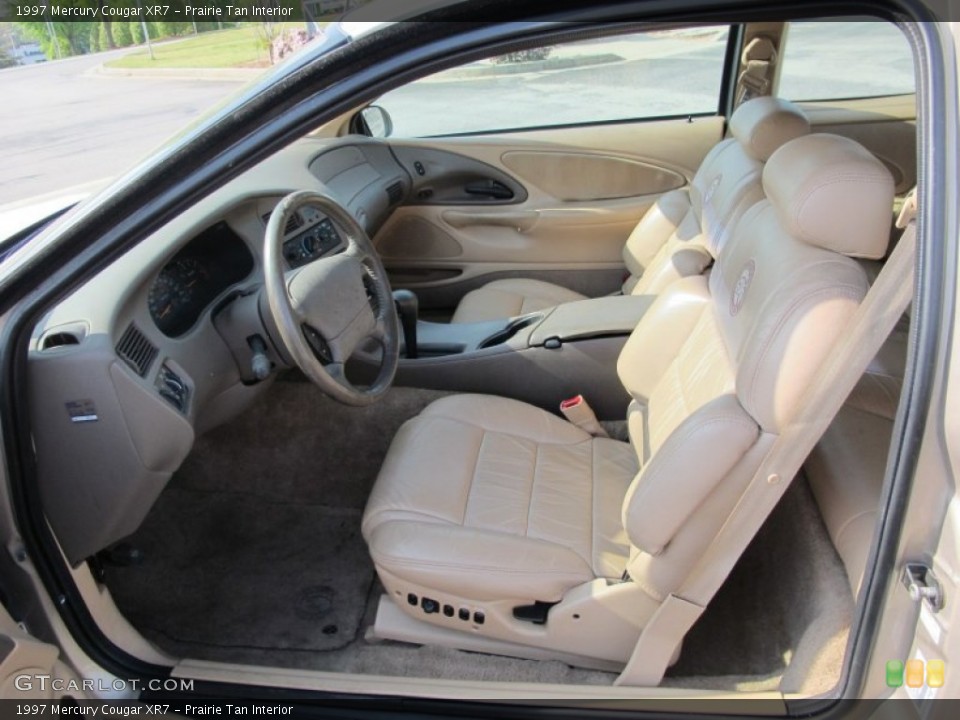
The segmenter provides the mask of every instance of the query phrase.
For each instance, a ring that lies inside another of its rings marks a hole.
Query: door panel
[[[722,139],[724,120],[721,116],[553,129],[489,136],[391,142],[392,150],[414,180],[411,203],[397,210],[374,239],[393,282],[417,291],[424,307],[451,306],[467,291],[495,278],[519,276],[546,279],[592,296],[618,289],[623,277],[622,249],[631,230],[660,194],[687,184],[711,147]],[[439,199],[435,188],[462,184],[469,168],[478,182],[477,167],[491,167],[489,178],[523,189],[507,202],[477,195],[464,202],[451,201],[448,193]]]
[[[651,164],[615,156],[568,152],[515,151],[506,153],[502,157],[503,164],[515,173],[520,179],[533,184],[557,198],[566,202],[600,200],[635,197],[666,192],[684,186],[685,178],[677,172]]]

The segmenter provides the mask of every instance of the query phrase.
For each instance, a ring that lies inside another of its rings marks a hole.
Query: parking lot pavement
[[[90,72],[104,61],[126,50],[0,70],[0,94],[4,98],[3,121],[0,125],[0,144],[5,159],[0,164],[0,206],[121,174],[204,111],[244,84],[240,81],[114,77]]]

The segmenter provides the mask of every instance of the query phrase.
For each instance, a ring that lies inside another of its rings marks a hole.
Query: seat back
[[[702,274],[716,257],[729,232],[743,212],[762,198],[761,175],[765,162],[782,144],[809,133],[809,124],[803,112],[789,101],[772,97],[760,97],[742,104],[733,114],[730,121],[731,138],[716,145],[704,160],[688,188],[664,194],[645,215],[630,236],[624,248],[623,259],[631,274],[622,287],[625,294],[657,294],[678,278]]]
[[[627,416],[631,439],[640,460],[640,469],[627,492],[622,509],[622,520],[632,547],[627,572],[650,595],[659,601],[675,590],[719,530],[812,380],[869,287],[863,268],[851,257],[882,258],[887,245],[894,184],[887,168],[856,142],[832,135],[809,135],[789,142],[773,153],[762,174],[766,197],[743,214],[724,245],[709,277],[691,277],[678,281],[661,294],[630,337],[618,361],[618,373],[633,399]]]

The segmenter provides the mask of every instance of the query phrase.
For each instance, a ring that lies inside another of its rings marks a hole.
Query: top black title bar
[[[194,0],[187,2],[179,0],[0,0],[0,21],[15,22],[134,22],[142,20],[146,22],[268,22],[324,21],[338,18],[367,4],[369,0]],[[385,8],[383,15],[390,14]]]

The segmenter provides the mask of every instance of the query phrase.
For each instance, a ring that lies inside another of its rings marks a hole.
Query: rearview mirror
[[[393,124],[390,116],[385,109],[376,105],[370,105],[359,112],[355,118],[357,127],[355,128],[359,133],[375,138],[385,138],[391,136],[393,129]]]

